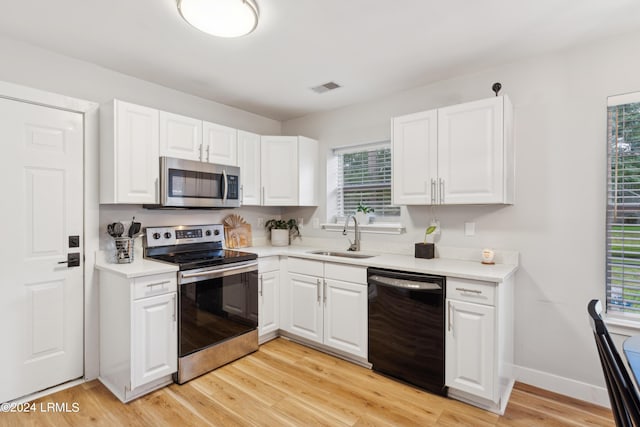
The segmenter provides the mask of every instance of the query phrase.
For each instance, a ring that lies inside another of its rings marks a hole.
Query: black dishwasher
[[[373,369],[378,372],[401,380],[436,394],[447,395],[447,389],[444,384],[445,372],[445,342],[444,329],[445,277],[374,268],[368,268],[368,357]]]

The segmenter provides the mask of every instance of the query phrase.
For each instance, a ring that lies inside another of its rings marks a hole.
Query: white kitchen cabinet
[[[262,343],[277,336],[277,333],[280,326],[279,317],[280,306],[279,302],[280,298],[280,268],[279,257],[274,257],[259,258],[259,299],[258,303],[259,321],[258,325],[260,342]]]
[[[238,130],[238,165],[241,171],[241,187],[242,205],[251,206],[259,206],[262,204],[261,197],[261,164],[260,156],[261,150],[260,135],[249,132]]]
[[[100,381],[123,402],[127,402],[158,388],[173,382],[172,376],[177,370],[177,282],[175,273],[157,274],[133,278],[128,278],[102,269],[99,275],[100,289]]]
[[[367,360],[367,300],[366,267],[354,266],[294,258],[290,257],[287,261],[287,280],[282,290],[282,309],[281,328],[295,338],[299,337],[311,342],[321,344],[331,350],[358,357],[362,360]]]
[[[159,152],[159,111],[154,109],[117,100],[112,101],[100,107],[100,204],[158,204]]]
[[[236,166],[238,165],[237,150],[237,130],[233,128],[204,121],[203,124],[203,154],[202,161],[212,163]]]
[[[318,142],[307,137],[294,136],[261,136],[261,162],[262,206],[316,206],[318,202]]]
[[[512,107],[507,96],[500,96],[400,117],[392,118],[393,198],[395,204],[511,204],[514,198],[514,157],[512,135]]]
[[[445,383],[449,388],[449,396],[501,414],[504,412],[514,382],[513,369],[512,284],[510,280],[501,284],[448,277],[447,282],[445,349]]]
[[[202,159],[202,121],[189,117],[179,115],[163,111],[159,112],[160,129],[159,137],[160,139],[159,152],[160,156],[165,156],[198,161]]]

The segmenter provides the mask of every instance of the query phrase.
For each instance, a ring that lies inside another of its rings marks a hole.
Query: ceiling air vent
[[[312,88],[313,91],[319,94],[321,94],[341,87],[340,85],[334,82],[328,82],[326,83]]]

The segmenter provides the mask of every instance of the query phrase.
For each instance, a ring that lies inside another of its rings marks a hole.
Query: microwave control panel
[[[227,178],[228,187],[227,192],[227,199],[239,199],[239,183],[238,176],[230,175],[228,175]]]

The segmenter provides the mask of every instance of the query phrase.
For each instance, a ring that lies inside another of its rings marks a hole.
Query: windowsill
[[[627,319],[618,317],[613,317],[603,316],[606,325],[609,332],[618,335],[628,336],[632,336],[640,334],[640,321]]]
[[[401,234],[405,232],[405,227],[400,223],[375,223],[371,224],[365,224],[359,225],[359,230],[363,233],[386,234]],[[325,224],[321,224],[322,228],[327,231],[342,232],[344,229],[344,224],[327,223]],[[354,227],[351,225],[346,228],[349,230],[353,230]]]

